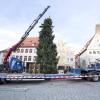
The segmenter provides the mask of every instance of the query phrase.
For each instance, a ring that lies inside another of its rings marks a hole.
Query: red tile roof
[[[25,39],[22,43],[20,47],[31,47],[38,46],[39,42],[39,37],[29,37]],[[4,52],[4,53],[8,52],[10,48],[6,48],[8,49],[1,50],[0,52]]]
[[[39,42],[39,38],[37,37],[29,37],[25,39],[22,43],[20,47],[29,47],[38,46]]]
[[[39,38],[37,37],[29,37],[25,39],[22,43],[20,47],[35,47],[33,46],[37,47],[39,43]],[[0,53],[3,53],[3,57],[5,57],[7,54],[10,48],[0,51]]]

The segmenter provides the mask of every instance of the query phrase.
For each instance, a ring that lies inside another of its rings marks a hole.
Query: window
[[[27,61],[27,56],[24,56],[24,61]]]
[[[28,61],[31,61],[31,56],[29,56],[28,59]]]
[[[24,51],[24,49],[21,49],[21,53],[25,52]]]
[[[97,51],[97,54],[100,54],[100,51]]]
[[[38,50],[34,49],[34,53],[38,52],[36,51]]]
[[[28,49],[25,49],[25,53],[28,53]]]
[[[38,56],[34,56],[33,59],[33,61],[36,61],[37,57]]]
[[[29,53],[32,53],[32,49],[31,50],[30,48]]]
[[[22,56],[20,56],[20,60],[22,60]]]
[[[69,63],[69,58],[67,58],[67,59]]]
[[[17,49],[17,53],[20,53],[20,49]]]
[[[16,56],[16,58],[19,58],[19,56]]]
[[[96,54],[96,51],[93,51],[93,54]]]
[[[70,61],[73,61],[73,58],[70,58]]]
[[[92,54],[91,50],[90,52],[89,50],[89,54]]]

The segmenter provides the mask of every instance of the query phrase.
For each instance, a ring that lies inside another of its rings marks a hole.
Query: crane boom
[[[46,12],[50,7],[51,6],[47,6],[41,14],[39,14],[39,15],[32,23],[25,32],[23,36],[21,37],[20,41],[9,49],[4,59],[3,63],[6,64],[8,59],[12,52],[13,51],[15,51],[27,37],[32,29],[33,29],[41,18]]]

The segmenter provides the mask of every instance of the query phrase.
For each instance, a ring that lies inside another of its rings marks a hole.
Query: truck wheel
[[[91,77],[87,77],[87,80],[90,81],[93,79]]]
[[[95,82],[99,81],[99,76],[97,75],[93,75],[92,77],[92,81]]]
[[[88,72],[87,75],[87,80],[90,81],[92,80],[92,76],[91,78],[92,73],[90,72]]]

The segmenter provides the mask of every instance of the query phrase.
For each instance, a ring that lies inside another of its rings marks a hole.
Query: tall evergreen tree
[[[52,28],[53,30],[52,22],[51,18],[47,18],[45,19],[43,24],[41,24],[40,29],[41,27],[41,31],[39,33],[39,44],[37,50],[37,63],[40,64],[40,69],[43,73],[44,70],[46,73],[54,73],[55,70],[56,72],[56,69],[58,61],[57,54],[57,50],[56,46],[53,42],[55,36],[52,34],[53,32]]]

